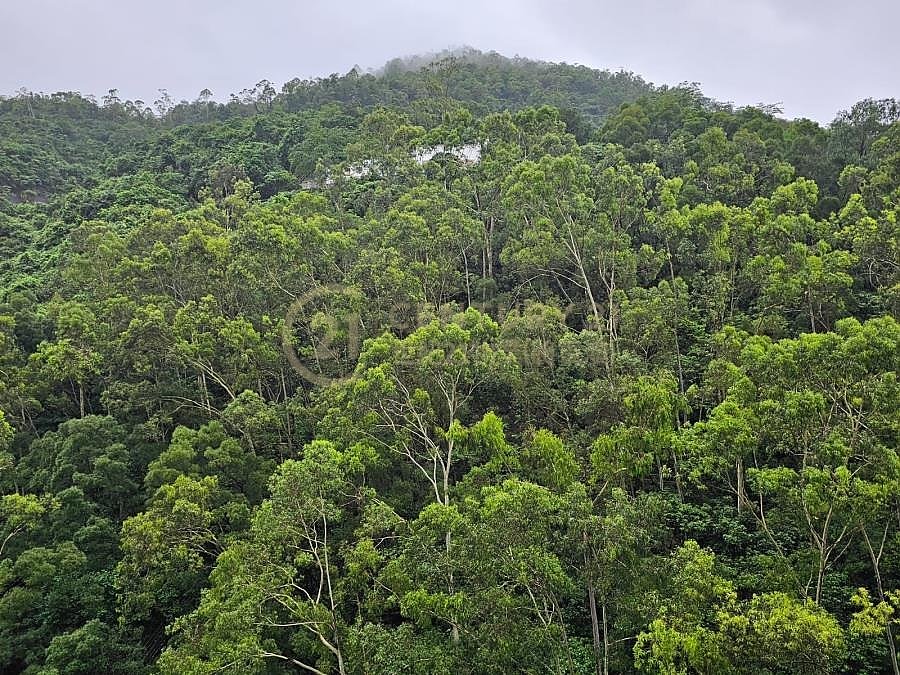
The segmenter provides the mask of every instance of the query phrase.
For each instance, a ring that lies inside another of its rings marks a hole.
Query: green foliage
[[[460,673],[896,673],[900,562],[900,267],[897,242],[900,189],[900,125],[896,101],[862,100],[828,126],[713,102],[692,86],[654,88],[633,75],[463,51],[428,60],[393,61],[381,72],[288,82],[280,93],[265,79],[220,105],[207,89],[194,101],[123,102],[113,89],[99,103],[75,93],[0,97],[0,668],[8,673]]]

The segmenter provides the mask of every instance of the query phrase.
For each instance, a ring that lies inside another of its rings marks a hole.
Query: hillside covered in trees
[[[894,100],[863,100],[828,124],[780,118],[775,107],[737,108],[705,98],[696,86],[656,87],[636,76],[467,51],[431,62],[394,60],[380,71],[274,85],[265,80],[221,103],[206,89],[193,102],[121,100],[114,89],[102,97],[23,92],[0,101],[0,672],[31,675],[272,673],[365,674],[639,673],[897,673],[900,620],[900,247],[900,105]]]

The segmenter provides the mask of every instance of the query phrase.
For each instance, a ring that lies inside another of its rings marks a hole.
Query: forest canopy
[[[737,107],[706,98],[697,86],[657,87],[632,74],[469,52],[393,61],[380,70],[276,85],[264,80],[220,103],[207,88],[193,101],[175,102],[164,89],[153,103],[67,92],[0,97],[0,671],[30,675],[272,673],[364,674],[621,673],[895,673],[900,615],[900,224],[900,103],[865,99],[824,126],[807,119],[785,120],[774,106]]]

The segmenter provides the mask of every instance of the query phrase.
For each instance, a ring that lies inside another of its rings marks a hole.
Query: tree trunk
[[[606,599],[604,597],[602,604],[602,616],[603,638],[603,675],[608,675],[609,671],[609,643]]]
[[[819,560],[816,585],[815,598],[816,604],[820,604],[822,590],[824,583],[826,560],[826,552],[825,541],[823,537],[819,552]]]
[[[287,446],[287,450],[289,454],[292,452],[292,421],[289,407],[287,404],[288,395],[287,393],[285,373],[283,368],[280,369],[282,395],[282,399],[284,404],[285,422],[285,430]],[[283,455],[279,449],[279,456],[283,459]]]
[[[808,311],[810,323],[810,329],[812,333],[816,333],[816,327],[815,318],[812,299],[812,295],[811,290],[807,290],[808,306]]]
[[[877,557],[868,535],[864,527],[861,527],[865,543],[870,556],[874,571],[879,600],[881,602],[885,601],[882,578],[880,572],[880,557],[883,552],[883,546]],[[885,625],[885,633],[890,655],[892,667],[894,675],[900,675],[900,665],[898,665],[898,658],[890,621]]]
[[[677,449],[673,448],[672,452],[673,464],[673,470],[677,494],[680,502],[684,502],[683,488],[680,473],[680,469],[678,461],[678,456]]]
[[[450,560],[451,534],[450,530],[448,529],[445,535],[445,549],[447,556],[449,568],[450,570],[448,578],[448,594],[452,595],[454,586],[453,569]],[[458,626],[454,620],[451,624],[451,640],[454,645],[459,643],[460,639]],[[449,497],[447,497],[448,503],[445,505],[449,505]]]
[[[890,621],[886,626],[885,630],[886,632],[886,638],[888,643],[890,655],[893,671],[895,675],[900,675],[900,666],[898,666],[898,657],[890,623]]]
[[[79,382],[79,397],[80,417],[83,418],[85,417],[85,402],[84,387],[83,383]]]
[[[594,317],[598,330],[601,326],[601,318],[593,292],[585,270],[579,259],[578,264],[579,269],[583,282],[585,285],[585,291],[591,307],[593,317]]]
[[[493,244],[495,224],[493,214],[490,218],[488,242],[488,275],[492,280],[494,275],[493,268]]]
[[[209,412],[210,407],[210,403],[207,383],[205,374],[201,369],[200,374],[200,381],[203,400],[204,405]]]
[[[616,288],[616,270],[614,261],[610,274],[610,281],[608,285],[608,291],[607,295],[608,301],[608,312],[607,329],[610,347],[611,359],[615,358],[617,344],[617,340],[615,316],[615,301],[614,296]]]
[[[597,675],[606,675],[605,670],[605,657],[601,643],[600,630],[597,610],[595,590],[592,583],[589,579],[588,584],[588,599],[591,623],[595,663]]]
[[[345,675],[346,671],[343,658],[342,653],[339,648],[336,655],[339,675]]]
[[[467,308],[471,307],[472,303],[469,274],[469,267],[468,258],[466,253],[465,248],[461,247],[464,262],[465,270],[465,281],[467,300]]]
[[[578,269],[583,285],[583,287],[591,307],[592,313],[595,320],[597,330],[601,330],[602,323],[599,311],[593,291],[577,244],[570,226],[567,229],[568,239],[566,246],[571,255],[571,259],[575,264]]]
[[[733,320],[734,313],[735,295],[736,260],[736,254],[732,253],[732,262],[730,272],[729,297],[729,306],[728,310],[729,314],[729,321]],[[724,316],[722,322],[724,324]]]

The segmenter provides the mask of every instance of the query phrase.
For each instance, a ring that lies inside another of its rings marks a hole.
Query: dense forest
[[[389,63],[381,71],[275,85],[265,80],[222,103],[204,89],[193,102],[177,102],[164,90],[155,102],[23,90],[0,101],[0,671],[47,675],[260,673],[375,674],[629,673],[897,673],[900,614],[900,223],[900,105],[894,100],[862,100],[828,124],[780,118],[777,106],[739,107],[710,100],[694,85],[656,87],[634,75],[467,52]]]

